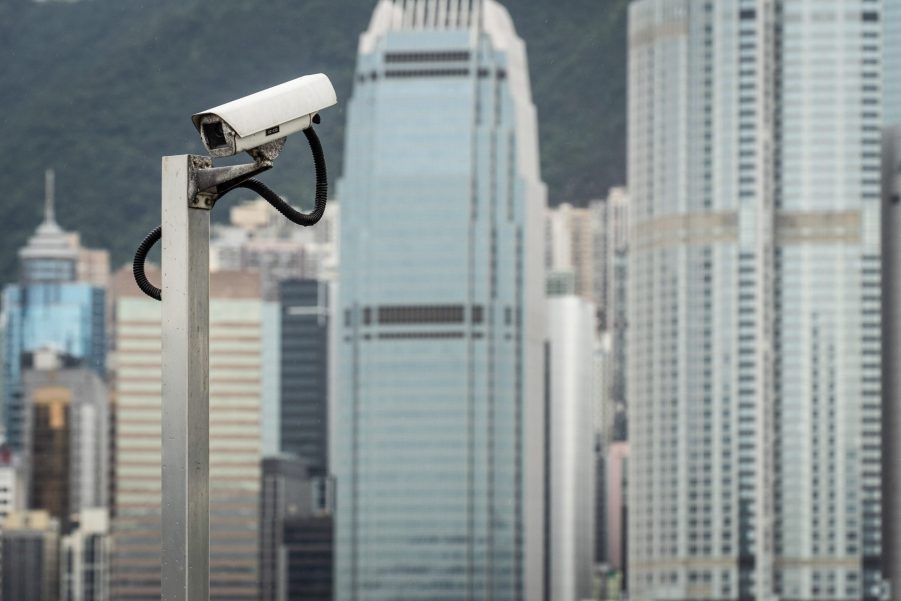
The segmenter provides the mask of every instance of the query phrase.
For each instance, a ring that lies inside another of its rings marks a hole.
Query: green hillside
[[[141,236],[159,221],[159,156],[202,151],[188,116],[198,110],[305,73],[323,71],[330,75],[341,99],[348,99],[358,36],[367,24],[375,0],[84,0],[80,2],[35,4],[29,0],[0,1],[0,130],[2,134],[0,181],[0,281],[15,278],[16,252],[39,221],[44,168],[57,169],[57,218],[66,229],[81,231],[85,244],[112,249],[115,265],[128,260]],[[581,202],[604,195],[609,186],[623,183],[625,159],[625,16],[628,0],[505,0],[520,34],[528,45],[534,95],[541,125],[542,167],[552,201]],[[278,168],[264,178],[277,189],[297,198],[311,189],[310,162],[302,139],[292,139]],[[321,131],[333,181],[341,172],[344,111],[341,105],[324,113]]]

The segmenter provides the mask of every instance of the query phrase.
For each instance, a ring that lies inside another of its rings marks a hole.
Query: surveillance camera
[[[204,144],[212,157],[228,157],[245,150],[257,159],[262,150],[263,158],[274,159],[287,136],[310,127],[317,117],[317,112],[337,103],[336,93],[328,77],[322,73],[301,77],[193,115],[192,120],[199,133]]]

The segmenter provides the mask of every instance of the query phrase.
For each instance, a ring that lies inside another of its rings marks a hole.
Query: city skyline
[[[622,34],[627,110],[626,178],[600,195],[560,197],[559,162],[553,175],[558,203],[549,206],[541,156],[572,153],[542,126],[548,120],[572,123],[568,144],[609,144],[579,120],[578,102],[539,113],[535,72],[583,97],[574,64],[550,56],[540,37],[537,65],[516,17],[527,3],[498,0],[372,0],[369,24],[359,29],[351,93],[316,128],[345,135],[343,164],[329,153],[331,195],[323,220],[300,229],[246,191],[210,229],[210,601],[516,600],[521,601],[872,601],[901,598],[901,493],[897,359],[901,212],[901,0],[615,0],[601,10],[629,9]],[[15,254],[19,269],[3,288],[0,321],[0,583],[2,596],[27,601],[157,601],[166,558],[160,555],[161,472],[161,304],[140,294],[128,265],[111,273],[109,251],[87,247],[57,220],[55,172],[46,170],[42,216]],[[578,37],[559,37],[559,48],[578,56]],[[163,281],[158,267],[147,264],[150,281]],[[551,17],[545,27],[557,35],[565,29]]]

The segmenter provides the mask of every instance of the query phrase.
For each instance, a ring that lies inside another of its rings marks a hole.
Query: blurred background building
[[[60,601],[109,601],[111,539],[109,535],[109,517],[105,507],[85,510],[74,516],[71,532],[62,538],[60,545]]]
[[[260,420],[262,379],[262,328],[263,308],[258,273],[224,271],[211,274],[210,289],[210,597],[241,601],[258,601],[258,565],[261,446]],[[113,393],[116,405],[115,486],[111,596],[118,601],[158,601],[160,594],[160,456],[161,384],[160,361],[160,303],[147,297],[135,285],[130,268],[122,268],[114,277],[114,364]],[[160,282],[158,269],[147,269],[151,281]]]
[[[4,600],[59,601],[59,522],[46,511],[16,511],[7,515],[2,527],[2,580],[0,588]]]
[[[631,206],[629,280],[629,592],[632,599],[877,599],[880,594],[880,301],[879,160],[881,24],[880,3],[854,0],[837,4],[805,0],[794,2],[637,0],[631,4],[629,32],[629,189]]]
[[[536,113],[531,98],[525,50],[505,9],[492,0],[471,2],[380,1],[360,42],[353,96],[349,101],[345,169],[338,191],[342,200],[338,362],[334,469],[338,484],[336,526],[336,599],[440,599],[485,595],[498,599],[539,599],[544,592],[544,420],[543,385],[545,188],[539,177]]]
[[[887,125],[901,125],[901,0],[883,0],[883,16],[884,28],[883,33],[884,47],[883,52],[884,120]]]
[[[54,210],[54,173],[47,170],[44,219],[26,246],[19,251],[20,267],[20,282],[3,287],[2,318],[4,335],[3,370],[3,415],[7,441],[16,452],[23,449],[27,409],[23,394],[22,363],[24,355],[42,348],[51,348],[82,361],[100,377],[105,377],[106,341],[104,269],[108,270],[108,254],[104,251],[95,251],[82,248],[77,235],[64,232],[56,222]]]
[[[901,464],[901,442],[897,435],[901,430],[901,372],[897,368],[901,359],[898,349],[901,344],[901,254],[901,148],[901,125],[884,128],[882,154],[882,260],[883,282],[882,296],[883,340],[882,358],[883,414],[882,450],[883,456],[882,507],[883,511],[882,552],[883,571],[894,600],[898,597],[901,580]]]
[[[594,513],[595,477],[594,448],[595,432],[592,420],[594,349],[596,311],[593,303],[574,295],[550,296],[547,302],[547,390],[546,405],[547,433],[546,487],[547,519],[546,600],[586,600],[592,596],[595,532]]]
[[[61,535],[68,532],[71,518],[87,508],[106,508],[109,488],[109,411],[106,385],[93,369],[84,366],[82,361],[61,355],[53,349],[40,349],[25,356],[23,376],[24,397],[28,411],[25,446],[28,451],[29,508],[45,510],[60,523]]]

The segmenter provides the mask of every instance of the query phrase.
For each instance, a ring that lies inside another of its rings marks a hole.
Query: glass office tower
[[[631,5],[629,33],[629,188],[631,197],[629,375],[630,470],[629,487],[629,589],[631,599],[871,599],[879,597],[880,369],[880,155],[881,3],[864,0],[637,0]]]
[[[544,463],[543,364],[544,308],[543,228],[546,191],[539,174],[536,113],[531,100],[525,50],[505,9],[493,1],[381,1],[360,41],[354,92],[349,104],[345,172],[338,195],[342,203],[338,365],[333,466],[337,479],[336,600],[538,599],[543,592],[543,467]]]

